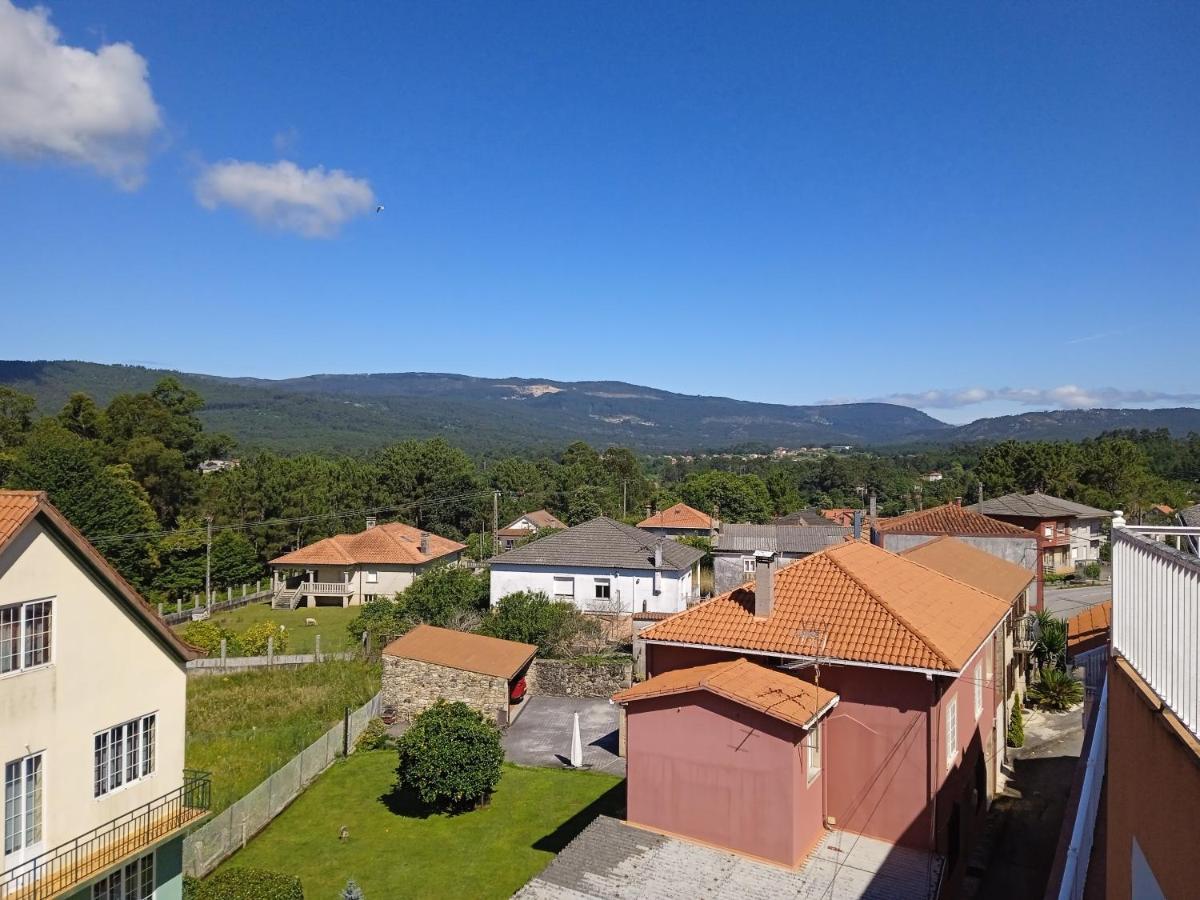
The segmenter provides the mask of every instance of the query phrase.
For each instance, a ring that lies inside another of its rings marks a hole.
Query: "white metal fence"
[[[185,875],[204,877],[245,844],[288,806],[314,779],[328,768],[347,748],[352,753],[355,742],[371,720],[379,715],[381,707],[381,694],[376,694],[371,700],[350,715],[348,721],[336,725],[247,794],[185,838],[183,851]]]
[[[1200,528],[1137,526],[1113,527],[1113,608],[1112,647],[1124,658],[1194,735],[1200,738],[1200,559],[1157,538],[1161,537],[1183,543],[1200,535]]]
[[[1088,866],[1093,844],[1100,797],[1105,772],[1107,741],[1107,679],[1101,689],[1093,736],[1086,761],[1079,802],[1067,850],[1062,879],[1058,895],[1059,900],[1081,900],[1086,886]]]

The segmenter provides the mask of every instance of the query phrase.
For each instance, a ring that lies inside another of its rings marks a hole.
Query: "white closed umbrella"
[[[574,712],[573,727],[570,754],[570,763],[573,768],[581,768],[583,764],[582,742],[581,737],[578,712]]]

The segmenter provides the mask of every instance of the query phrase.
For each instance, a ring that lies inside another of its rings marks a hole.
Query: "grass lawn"
[[[186,766],[213,773],[213,811],[220,811],[245,794],[343,718],[345,707],[358,708],[380,689],[380,666],[358,661],[331,661],[290,669],[262,670],[227,676],[205,676],[188,679]]]
[[[267,621],[277,625],[283,624],[288,630],[288,653],[310,653],[314,651],[316,635],[320,634],[322,651],[337,652],[353,649],[356,645],[347,633],[346,626],[359,612],[359,607],[322,607],[313,609],[275,610],[265,603],[254,603],[233,610],[214,613],[211,621],[236,633],[240,633],[252,625]],[[304,625],[306,618],[314,618],[318,623],[317,627]],[[181,632],[186,623],[174,627],[175,632]]]
[[[458,815],[406,815],[392,793],[397,757],[391,750],[359,753],[332,766],[280,816],[224,865],[266,868],[300,875],[307,898],[336,898],[351,876],[360,884],[367,898],[436,897],[507,898],[537,872],[599,813],[620,815],[624,805],[624,781],[604,774],[505,765],[498,788],[487,807]],[[337,835],[344,824],[349,830],[349,839],[343,844]]]

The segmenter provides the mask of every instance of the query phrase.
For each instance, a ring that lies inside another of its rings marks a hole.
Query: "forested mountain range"
[[[171,375],[206,399],[199,416],[207,430],[231,434],[243,448],[263,447],[285,452],[366,450],[401,440],[439,435],[469,451],[547,449],[581,439],[599,445],[617,444],[646,452],[685,452],[753,443],[788,447],[839,444],[861,446],[1006,440],[1078,440],[1116,429],[1167,429],[1178,437],[1200,429],[1200,409],[1123,410],[1107,409],[1036,412],[981,420],[954,427],[912,408],[883,403],[795,406],[681,394],[620,382],[571,382],[526,378],[482,378],[450,374],[413,373],[320,375],[278,380],[223,377],[133,366],[66,361],[0,361],[0,383],[35,397],[42,413],[56,413],[74,391],[87,393],[102,405],[117,394],[150,390],[163,376]]]

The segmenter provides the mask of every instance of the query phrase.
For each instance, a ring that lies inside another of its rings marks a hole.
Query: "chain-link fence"
[[[184,872],[189,875],[202,878],[245,844],[283,810],[318,776],[346,751],[353,752],[355,742],[371,720],[380,714],[381,696],[377,693],[368,703],[351,713],[345,721],[336,725],[242,798],[186,837],[184,841]]]

